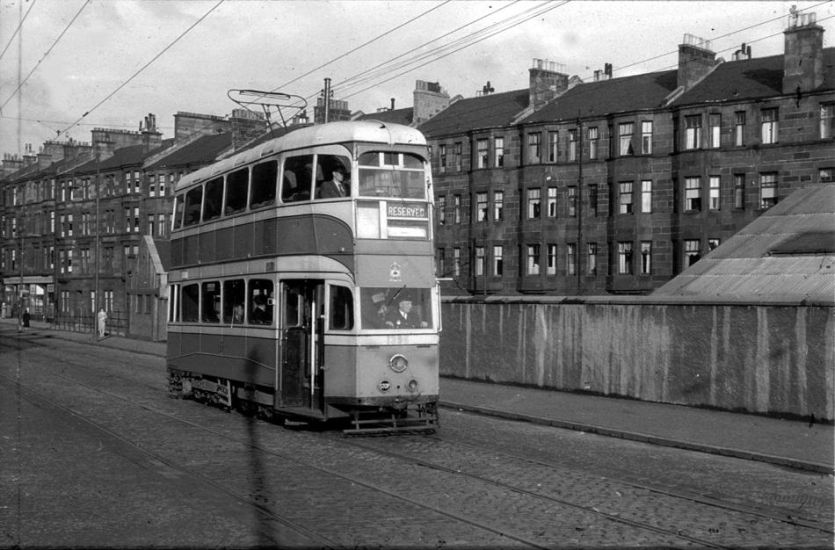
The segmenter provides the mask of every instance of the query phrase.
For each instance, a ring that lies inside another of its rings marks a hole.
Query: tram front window
[[[431,289],[425,288],[364,288],[360,290],[362,329],[407,329],[432,328],[432,298]]]
[[[416,155],[408,153],[373,151],[364,153],[359,158],[359,195],[366,197],[383,197],[417,199],[426,199],[426,179],[423,159]]]

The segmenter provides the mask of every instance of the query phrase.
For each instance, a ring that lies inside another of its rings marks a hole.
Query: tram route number
[[[387,216],[394,218],[412,218],[425,219],[427,216],[427,208],[423,205],[418,205],[407,203],[397,203],[393,204],[389,203],[387,206]]]

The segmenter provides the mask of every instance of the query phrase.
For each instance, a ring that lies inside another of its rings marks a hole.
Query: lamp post
[[[100,254],[100,156],[99,145],[97,142],[95,155],[96,161],[95,192],[95,229],[94,233],[95,243],[94,252],[95,256],[94,261],[94,296],[93,319],[93,338],[97,341],[98,327],[98,310],[102,307],[100,304],[99,288],[100,284],[99,278],[100,262],[99,258]]]

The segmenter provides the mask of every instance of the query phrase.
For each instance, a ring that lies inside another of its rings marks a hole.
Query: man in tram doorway
[[[407,297],[403,297],[398,303],[398,308],[390,312],[386,321],[386,325],[393,328],[424,328],[429,325],[421,319],[419,313],[413,310],[413,304],[411,298]]]
[[[106,327],[107,315],[103,308],[100,309],[97,315],[97,328],[98,336],[100,339],[105,337],[106,333]]]

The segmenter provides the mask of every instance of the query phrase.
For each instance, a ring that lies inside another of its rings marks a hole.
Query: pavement
[[[511,420],[522,421],[654,444],[769,463],[829,475],[835,474],[835,426],[831,423],[823,423],[671,404],[648,402],[628,399],[443,377],[440,384],[441,404],[445,408],[484,414]],[[90,334],[53,329],[48,323],[34,321],[24,331],[48,332],[52,337],[164,357],[167,344],[109,335],[101,340]],[[16,325],[17,319],[0,319],[2,323]]]

